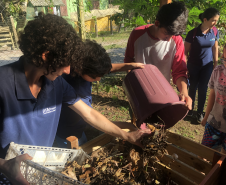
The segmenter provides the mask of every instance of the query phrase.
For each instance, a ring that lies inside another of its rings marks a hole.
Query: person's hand
[[[27,154],[22,154],[24,155],[21,155],[9,160],[4,160],[1,167],[1,171],[8,179],[13,185],[29,185],[29,184],[25,178],[23,176],[20,171],[21,162],[26,160],[30,160],[33,158]]]
[[[128,137],[127,141],[131,143],[141,147],[142,149],[143,147],[140,141],[141,141],[141,137],[142,139],[143,137],[148,135],[151,134],[151,130],[149,129],[142,129],[144,130],[139,129],[139,130],[131,132],[128,133]]]
[[[185,108],[189,110],[192,110],[192,99],[189,97],[191,96],[185,95],[182,93],[180,95],[179,93],[180,100],[185,102]]]
[[[203,120],[201,121],[201,125],[204,126],[206,125],[207,121],[207,117],[204,116]]]
[[[131,63],[131,69],[140,68],[144,68],[145,64],[141,63]]]

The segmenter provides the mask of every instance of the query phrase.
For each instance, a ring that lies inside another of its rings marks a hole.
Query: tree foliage
[[[123,21],[124,18],[124,23],[126,27],[131,27],[145,25],[149,19],[150,21],[155,20],[155,18],[156,14],[159,8],[159,0],[115,0],[111,3],[114,5],[120,5],[120,9],[123,9],[124,11],[124,12],[121,17],[121,21]]]
[[[11,15],[15,18],[19,16],[24,14],[26,12],[23,12],[23,8],[22,7],[24,3],[27,0],[2,0],[1,8],[1,12],[6,16],[10,16]]]
[[[124,25],[128,27],[134,27],[143,25],[150,21],[150,23],[154,23],[156,16],[158,10],[160,5],[158,0],[114,0],[112,4],[116,5],[120,5],[120,9],[124,9],[124,13],[122,15],[118,15],[112,18],[112,19],[116,21],[116,24],[120,24],[124,21]],[[226,22],[226,0],[178,0],[184,2],[189,11],[189,15],[187,25],[186,34],[181,36],[185,37],[188,32],[189,31],[195,27],[197,27],[201,22],[199,18],[199,14],[203,12],[206,9],[210,7],[214,7],[220,11],[220,18],[218,23],[217,26],[218,29],[223,30],[222,33],[226,27],[226,25],[223,23]],[[220,42],[223,44],[226,37],[222,36]]]

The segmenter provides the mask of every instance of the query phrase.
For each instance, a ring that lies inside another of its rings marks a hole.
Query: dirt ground
[[[93,101],[92,105],[94,109],[95,109],[112,121],[126,121],[130,120],[129,109],[129,104],[127,98],[124,93],[122,86],[122,82],[125,75],[124,73],[117,75],[103,78],[99,84],[95,83],[93,85],[93,89],[92,93]],[[170,130],[183,136],[193,140],[201,144],[202,137],[204,132],[204,127],[197,123],[195,113],[193,117],[186,117],[170,128]],[[101,134],[101,132],[87,126],[86,134],[89,140]],[[98,88],[98,93],[97,91]]]

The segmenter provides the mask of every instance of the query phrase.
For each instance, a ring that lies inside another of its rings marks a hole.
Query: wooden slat
[[[159,162],[158,162],[156,163],[158,168],[164,170],[166,170],[167,174],[170,176],[173,181],[180,185],[196,185],[198,184],[192,181],[186,177],[182,175],[174,170],[173,170],[167,166]]]
[[[222,182],[220,183],[225,185],[226,183],[226,177],[225,179],[226,173],[226,160],[225,158],[221,167],[220,174],[219,182]]]
[[[194,140],[189,139],[177,134],[170,132],[168,133],[169,139],[168,137],[167,141],[184,149],[195,154],[200,157],[204,158],[211,162],[213,162],[212,161],[214,154],[216,151],[210,148],[193,141]],[[220,154],[224,155],[223,153]]]
[[[197,183],[201,183],[205,176],[205,175],[186,164],[180,161],[181,160],[175,160],[173,163],[173,158],[169,155],[165,155],[160,159],[161,163],[166,164],[164,165],[168,166],[173,170],[174,170],[184,176]]]
[[[72,149],[80,149],[78,141],[78,138],[75,136],[70,136],[66,138],[67,142],[67,148]]]
[[[220,178],[222,165],[224,160],[225,160],[226,156],[222,156],[219,161],[215,165],[210,172],[204,179],[200,184],[201,185],[213,185],[218,184],[218,182]]]
[[[10,40],[11,40],[10,36],[9,38],[0,38],[0,42],[4,42]]]
[[[0,37],[10,37],[10,34],[9,33],[5,34],[7,33],[3,33],[1,34],[0,32]]]
[[[187,151],[177,147],[174,145],[169,143],[166,149],[170,155],[174,154],[174,153],[178,155],[178,160],[179,160],[196,169],[206,174],[209,173],[212,167],[213,166],[209,163],[201,159],[195,155],[188,152]]]
[[[6,42],[4,43],[0,43],[0,47],[2,45],[12,45],[12,43],[10,42]]]
[[[197,185],[197,183],[202,183],[201,185],[211,185],[209,184],[203,184],[203,182],[206,178],[201,172],[203,172],[210,176],[209,180],[211,183],[211,179],[215,179],[217,176],[217,172],[220,172],[218,162],[211,171],[211,164],[207,163],[198,157],[200,156],[210,161],[212,161],[214,153],[216,153],[216,151],[195,142],[182,136],[170,132],[168,135],[169,136],[168,141],[174,144],[167,145],[167,149],[170,154],[176,153],[179,157],[175,162],[171,164],[170,168],[162,163],[158,162],[159,167],[166,170],[171,177],[172,180],[177,183],[183,185]],[[107,143],[111,142],[114,137],[107,134],[103,134],[99,136],[81,146],[81,147],[85,152],[90,153],[95,150],[102,146],[106,145]],[[170,160],[172,160],[170,156],[166,156],[161,160],[168,165]],[[218,165],[218,167],[215,166]]]
[[[84,144],[80,146],[83,150],[89,154],[100,147],[101,147],[112,141],[112,140],[114,137],[110,135],[104,133],[97,137]]]
[[[9,32],[12,44],[12,48],[14,49],[15,48],[14,43],[14,42],[11,32]]]
[[[9,32],[9,27],[0,27],[0,32]]]

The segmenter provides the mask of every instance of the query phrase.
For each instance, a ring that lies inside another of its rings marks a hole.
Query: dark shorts
[[[202,143],[204,145],[214,149],[215,148],[219,147],[217,146],[222,146],[225,151],[226,149],[226,133],[220,131],[216,129],[207,123],[205,127],[205,131],[203,136]]]

